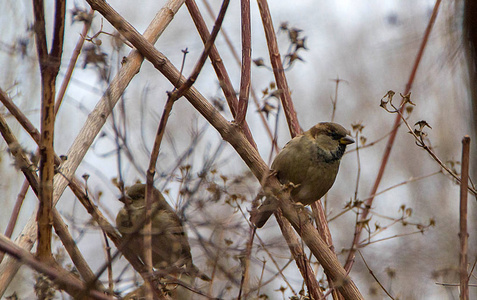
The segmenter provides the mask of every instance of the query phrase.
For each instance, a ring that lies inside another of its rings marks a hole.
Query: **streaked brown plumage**
[[[293,201],[308,205],[318,200],[325,195],[332,186],[338,172],[340,161],[348,144],[355,143],[347,130],[339,124],[327,122],[323,122],[314,126],[307,131],[289,141],[276,157],[272,164],[271,169],[276,175],[279,181],[283,184],[293,183],[291,194]],[[278,206],[276,201],[270,197],[267,197],[264,202],[251,217],[251,221],[259,228],[263,226]]]
[[[154,188],[151,211],[152,211],[152,252],[153,266],[158,269],[168,270],[168,268],[172,271],[185,267],[185,272],[192,276],[201,276],[201,278],[206,280],[207,276],[201,274],[193,263],[187,236],[185,232],[181,221],[175,212],[158,190]],[[144,230],[141,228],[138,233],[133,231],[138,223],[143,224],[145,219],[145,184],[135,184],[127,189],[126,196],[129,202],[129,213],[126,206],[120,210],[116,218],[116,224],[118,229],[123,236],[132,236],[128,246],[134,252],[144,261]]]

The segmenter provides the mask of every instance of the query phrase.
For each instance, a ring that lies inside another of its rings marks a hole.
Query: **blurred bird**
[[[165,273],[176,272],[182,269],[184,273],[194,277],[197,276],[204,280],[210,280],[207,276],[201,273],[193,263],[187,236],[184,230],[182,222],[175,212],[162,195],[157,189],[153,188],[152,197],[151,215],[152,253],[152,261],[155,268],[165,272]],[[116,224],[119,231],[124,237],[130,237],[130,241],[127,245],[129,249],[135,253],[144,261],[144,231],[143,227],[145,223],[145,198],[146,184],[135,184],[127,189],[125,201],[129,203],[120,210],[116,218]],[[140,226],[140,230],[134,230]]]
[[[332,186],[334,182],[338,172],[340,161],[348,144],[355,143],[347,130],[339,124],[327,122],[322,122],[314,126],[307,131],[289,141],[276,157],[272,163],[271,170],[282,184],[292,186],[291,193],[291,197],[293,201],[308,205],[318,200],[325,195]],[[278,202],[269,195],[258,209],[258,210],[252,213],[251,221],[260,229],[267,221],[273,212],[278,208]]]

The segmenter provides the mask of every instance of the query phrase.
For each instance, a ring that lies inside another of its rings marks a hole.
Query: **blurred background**
[[[301,127],[306,130],[318,122],[333,120],[349,129],[358,124],[363,126],[360,132],[352,131],[360,142],[345,155],[336,181],[325,200],[336,251],[343,264],[352,241],[357,210],[346,209],[347,202],[368,199],[379,168],[389,132],[396,116],[378,105],[388,90],[396,91],[395,104],[400,102],[399,93],[404,93],[420,44],[434,7],[435,1],[342,1],[270,1],[269,5],[283,60],[287,63],[286,74]],[[400,126],[386,171],[373,204],[369,227],[361,234],[365,246],[360,250],[370,269],[395,299],[458,299],[458,286],[443,286],[459,283],[459,187],[426,152],[419,148],[405,126]],[[208,274],[217,269],[211,286],[200,282],[199,286],[213,296],[229,299],[237,296],[241,270],[240,257],[248,237],[248,220],[251,202],[259,191],[259,184],[237,154],[183,97],[174,105],[157,165],[156,186],[184,220],[189,236],[195,264]],[[427,140],[440,159],[459,172],[463,136],[472,133],[472,110],[462,28],[464,5],[462,1],[445,1],[441,6],[412,87],[413,110],[405,114],[410,124],[425,120],[433,128],[426,128]],[[126,186],[145,181],[145,173],[157,128],[171,84],[146,60],[77,171],[76,176],[89,175],[87,185],[90,195],[112,222],[122,204],[116,183],[121,176]],[[86,43],[56,120],[55,149],[58,155],[66,153],[90,112],[101,97],[130,49],[114,35],[116,31],[96,13],[89,37],[101,30],[112,35],[100,34],[95,38],[96,44]],[[32,5],[28,2],[7,1],[1,14],[0,63],[1,67],[0,86],[39,128],[41,94],[37,56],[31,25],[33,21]],[[269,163],[275,154],[258,113],[264,113],[268,125],[277,136],[278,147],[283,147],[290,137],[283,111],[273,92],[276,88],[268,57],[268,51],[257,4],[252,0],[252,58],[264,61],[252,67],[252,87],[259,105],[250,102],[247,119],[262,158]],[[252,253],[251,287],[267,282],[258,292],[275,299],[291,297],[303,288],[303,282],[274,218],[257,232],[263,244],[256,239]],[[189,76],[204,46],[184,5],[155,45],[179,69],[187,48],[183,74]],[[81,250],[95,271],[106,261],[102,234],[68,188],[57,206]],[[231,44],[220,33],[215,43],[238,93],[240,83],[240,67],[229,47],[240,53],[240,1],[231,2],[222,27]],[[3,139],[0,143],[1,204],[0,231],[4,231],[23,180],[23,174],[16,170]],[[130,1],[110,1],[111,5],[142,33],[166,1],[144,1],[132,5]],[[194,86],[231,121],[231,116],[213,69],[207,61]],[[366,299],[386,299],[385,295],[358,254],[350,275]],[[84,1],[68,2],[67,24],[60,82],[83,26],[81,22],[73,22],[72,12],[76,9],[90,9]],[[17,292],[21,300],[32,297],[35,280],[29,268],[23,266],[4,296]],[[138,279],[123,257],[114,262],[116,290],[122,293],[133,288]],[[476,238],[475,198],[469,199],[469,263],[473,265],[477,257]],[[38,205],[36,197],[29,190],[12,237],[17,236]],[[25,150],[34,152],[37,146],[4,107],[0,108]],[[198,5],[210,29],[222,2],[197,0]],[[284,55],[291,53],[290,31],[298,34],[305,44],[293,61]],[[69,261],[58,240],[57,252],[67,266]],[[269,255],[282,267],[285,278],[276,275],[277,269]],[[47,28],[52,28],[52,9],[47,13]],[[87,48],[103,59],[93,62]],[[207,4],[212,8],[214,18],[207,12]],[[471,288],[471,298],[477,297],[477,292]],[[53,8],[53,1],[45,1]],[[470,148],[476,148],[474,139]]]

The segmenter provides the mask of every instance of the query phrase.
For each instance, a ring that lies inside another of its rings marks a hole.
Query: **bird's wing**
[[[300,184],[307,178],[308,174],[307,174],[311,164],[311,160],[303,160],[303,155],[296,155],[299,153],[309,151],[308,142],[300,140],[304,138],[303,136],[298,136],[288,142],[276,157],[272,166],[272,170],[277,172],[277,177],[282,184],[285,184],[290,182],[296,185]],[[306,157],[310,155],[305,155]]]

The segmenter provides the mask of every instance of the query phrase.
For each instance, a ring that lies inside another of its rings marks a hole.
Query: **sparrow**
[[[333,185],[339,169],[340,161],[345,151],[346,146],[355,142],[344,127],[338,124],[329,122],[322,122],[312,127],[307,131],[302,134],[297,136],[288,142],[275,158],[271,167],[271,174],[276,176],[282,185],[286,185],[291,187],[291,197],[294,202],[298,202],[304,205],[309,205],[323,197]],[[272,214],[278,207],[278,203],[272,196],[268,196],[258,210],[252,213],[251,220],[258,228],[262,228]]]
[[[153,188],[151,209],[152,213],[151,218],[152,227],[151,231],[152,237],[152,258],[153,266],[166,272],[175,272],[181,269],[185,270],[184,273],[193,276],[198,276],[204,280],[210,280],[207,276],[201,273],[193,263],[190,246],[188,240],[187,234],[184,230],[182,222],[173,209],[167,202],[159,190]],[[146,184],[135,184],[127,189],[126,196],[123,200],[129,202],[118,213],[116,219],[116,225],[120,233],[125,237],[129,237],[130,241],[128,244],[129,249],[135,253],[144,261],[144,231],[143,227],[145,222],[146,205],[145,200]],[[140,230],[134,230],[139,226]]]

